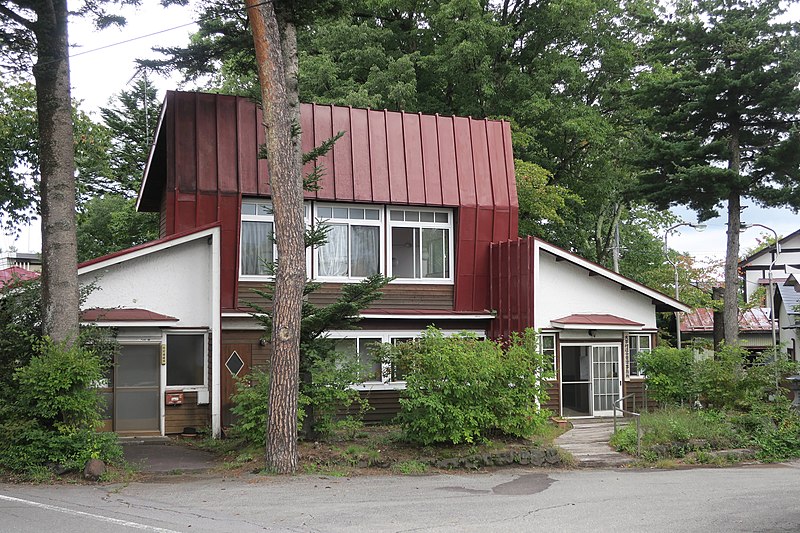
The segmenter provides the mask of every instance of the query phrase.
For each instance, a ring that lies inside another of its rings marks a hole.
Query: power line
[[[196,24],[200,21],[198,20],[162,30],[148,34],[135,37],[106,45],[96,48],[79,52],[71,55],[68,57],[72,58],[106,49],[120,45],[125,44],[171,31]]]

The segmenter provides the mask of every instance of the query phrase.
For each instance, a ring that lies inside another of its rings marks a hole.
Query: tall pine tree
[[[649,67],[640,77],[636,93],[640,106],[654,110],[649,118],[650,134],[643,140],[645,172],[641,175],[640,192],[661,207],[678,204],[687,205],[698,212],[700,220],[710,219],[722,205],[727,204],[727,248],[725,266],[724,338],[727,343],[736,343],[738,330],[738,264],[741,200],[744,195],[769,205],[789,205],[797,210],[796,196],[800,182],[797,156],[782,158],[777,154],[798,153],[798,123],[800,109],[800,24],[778,21],[786,13],[781,0],[679,0],[668,7],[653,39],[646,49]]]

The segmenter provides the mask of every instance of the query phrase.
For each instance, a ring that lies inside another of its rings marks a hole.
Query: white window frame
[[[170,330],[163,333],[162,342],[162,348],[163,383],[163,390],[167,392],[209,391],[208,382],[209,378],[208,373],[208,355],[209,347],[207,330]],[[186,336],[188,335],[203,336],[203,355],[202,359],[203,363],[203,385],[167,385],[167,368],[169,364],[168,349],[168,338],[171,336]]]
[[[629,352],[628,371],[631,378],[645,378],[637,359],[638,353],[648,353],[652,352],[653,344],[652,334],[636,333],[628,333],[627,348]],[[641,338],[648,338],[648,348],[641,348]],[[631,366],[636,361],[636,373],[633,372]],[[636,345],[635,350],[631,343],[636,338]]]
[[[540,355],[548,355],[545,350],[543,341],[545,337],[552,338],[553,343],[552,354],[552,361],[553,377],[545,379],[548,381],[556,381],[558,377],[557,357],[558,353],[557,334],[550,332],[542,332],[544,333],[539,333],[537,341],[537,349]]]
[[[365,277],[355,277],[350,274],[351,264],[351,226],[365,226],[378,227],[379,233],[378,269],[376,273],[381,274],[385,272],[385,248],[386,244],[385,229],[385,212],[383,206],[372,204],[363,204],[315,202],[313,208],[315,225],[318,223],[331,225],[346,224],[348,228],[347,236],[348,240],[348,276],[323,276],[319,274],[319,251],[321,247],[314,247],[313,254],[313,269],[314,279],[331,282],[351,282],[366,279]],[[377,210],[379,215],[377,220],[359,219],[349,218],[320,217],[319,212],[320,208],[368,209]]]
[[[242,198],[242,203],[240,220],[239,261],[239,279],[244,280],[257,280],[274,279],[274,275],[266,274],[245,274],[242,270],[242,257],[244,250],[244,246],[242,241],[244,232],[242,230],[244,222],[267,222],[272,224],[274,234],[274,216],[272,213],[272,203],[271,199],[252,198]],[[256,215],[244,214],[244,204],[254,204],[257,206],[256,211],[262,206],[270,210],[270,214],[266,215],[254,214]],[[277,247],[273,237],[273,259],[277,261]]]
[[[444,208],[421,208],[409,206],[386,205],[386,224],[387,246],[389,260],[387,276],[393,276],[392,247],[392,228],[444,229],[448,231],[447,265],[449,276],[440,278],[428,278],[420,277],[395,279],[391,283],[438,284],[454,284],[454,214],[452,209]],[[447,214],[448,222],[436,222],[406,221],[392,220],[392,211],[396,211],[424,213],[434,213],[434,218],[437,213]],[[420,255],[424,251],[420,247]]]
[[[238,267],[239,280],[246,281],[257,281],[274,280],[274,275],[266,274],[262,275],[256,274],[246,274],[242,273],[242,265],[241,258],[243,250],[241,224],[246,221],[267,222],[273,223],[273,234],[274,232],[274,214],[270,213],[269,215],[249,215],[241,214],[240,219],[240,231]],[[268,205],[271,213],[272,207],[272,199],[252,198],[242,198],[242,206],[246,203],[252,203],[264,205]],[[309,202],[304,203],[304,218],[306,227],[311,227],[311,207]],[[306,252],[306,268],[307,276],[311,271],[311,256],[308,250]],[[273,258],[277,262],[277,246],[273,238]]]
[[[330,331],[325,333],[328,339],[358,339],[362,338],[373,339],[380,338],[382,343],[391,343],[397,339],[419,339],[425,330],[389,330],[372,331],[362,330]],[[361,391],[380,390],[401,390],[406,388],[406,381],[391,381],[391,365],[383,362],[381,371],[382,381],[368,381],[351,385],[353,389]],[[478,338],[485,338],[486,332],[482,330],[442,330],[443,336],[447,337],[465,332],[474,334]]]

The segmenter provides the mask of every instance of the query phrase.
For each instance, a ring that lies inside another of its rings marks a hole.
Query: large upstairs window
[[[452,279],[452,213],[448,210],[414,209],[389,207],[389,234],[391,265],[388,274],[402,280],[406,279],[419,280],[434,280],[439,281]]]
[[[360,206],[345,206],[330,204],[317,204],[315,208],[315,218],[329,227],[327,242],[315,251],[316,264],[315,273],[318,278],[337,278],[341,279],[364,278],[382,272],[382,226],[383,222],[382,209],[378,207]]]

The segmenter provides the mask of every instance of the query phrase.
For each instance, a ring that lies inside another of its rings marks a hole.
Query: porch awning
[[[162,325],[171,325],[179,320],[177,318],[140,308],[93,308],[81,311],[81,321],[85,323],[97,323],[108,326],[121,325],[133,325],[137,323],[146,323],[153,326]]]
[[[639,330],[643,328],[644,324],[610,314],[573,314],[568,316],[557,319],[551,320],[552,327],[562,329],[595,329],[618,330],[622,329],[627,330]]]

